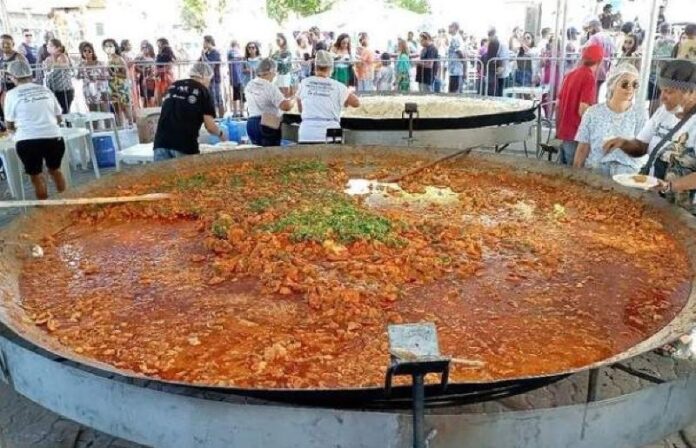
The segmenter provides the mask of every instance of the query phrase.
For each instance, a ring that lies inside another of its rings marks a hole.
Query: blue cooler
[[[234,123],[238,126],[237,127],[239,135],[239,140],[236,140],[241,143],[241,141],[245,139],[248,140],[247,124],[247,120],[241,120]]]
[[[234,120],[229,117],[227,122],[229,139],[231,141],[235,141],[241,143],[243,138],[248,138],[247,127],[247,120]]]
[[[112,135],[99,136],[93,135],[92,139],[96,161],[98,168],[111,168],[116,166],[116,150]]]
[[[224,127],[228,137],[228,141],[238,141],[238,134],[236,126],[234,125],[234,121],[229,117],[228,117],[221,123]]]

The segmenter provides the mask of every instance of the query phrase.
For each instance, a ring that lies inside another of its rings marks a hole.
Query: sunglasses
[[[33,35],[31,34],[24,34],[25,39],[27,37],[33,37]]]
[[[637,90],[639,86],[639,83],[636,81],[631,82],[627,81],[623,81],[620,85],[621,88],[625,90],[626,90],[630,87],[634,88],[633,89],[633,90]]]

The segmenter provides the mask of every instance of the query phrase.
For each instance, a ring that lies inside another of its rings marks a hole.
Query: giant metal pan
[[[203,391],[214,391],[260,399],[336,407],[392,407],[407,406],[411,390],[407,387],[396,387],[390,397],[385,396],[381,387],[334,389],[254,389],[209,387],[171,382],[152,381],[136,372],[121,370],[67,350],[38,328],[22,323],[18,282],[21,260],[14,251],[8,250],[0,255],[0,335],[58,362],[67,362],[78,368],[117,380],[153,387],[166,383],[181,386],[176,389],[188,394],[199,394]],[[65,196],[75,197],[93,194],[94,190],[136,182],[142,176],[159,172],[191,167],[203,169],[214,166],[222,162],[262,161],[269,158],[305,157],[325,160],[359,160],[361,156],[384,154],[400,154],[419,157],[425,160],[434,159],[452,152],[452,150],[372,147],[333,146],[298,146],[291,150],[272,148],[237,151],[199,156],[146,166],[135,170],[106,177],[92,183],[69,191]],[[428,399],[434,404],[460,403],[484,400],[522,392],[547,384],[569,374],[588,369],[613,364],[651,350],[674,340],[690,330],[696,317],[696,300],[692,280],[691,293],[687,304],[671,322],[655,334],[631,348],[610,358],[582,367],[541,376],[513,378],[504,381],[461,384],[451,384],[444,394],[435,387],[428,388]],[[540,161],[497,155],[472,154],[453,163],[466,164],[469,159],[480,159],[506,166],[512,170],[533,172],[580,181],[593,188],[614,190],[642,201],[663,218],[667,230],[681,242],[688,252],[692,271],[696,273],[696,219],[653,194],[630,191],[586,171],[572,171]],[[14,221],[0,232],[0,238],[35,241],[43,236],[54,233],[68,224],[67,210],[42,209],[32,211]]]
[[[492,101],[512,103],[516,106],[513,110],[491,114],[486,114],[458,117],[419,118],[414,115],[413,130],[420,131],[469,129],[529,122],[536,118],[537,107],[530,101],[496,97],[495,98],[473,95],[466,97]],[[409,120],[400,118],[372,118],[350,117],[342,116],[341,121],[341,128],[355,131],[409,131]],[[295,113],[285,113],[283,119],[284,124],[301,123],[300,115]],[[428,94],[409,92],[407,96],[450,97],[462,98],[456,94]],[[404,96],[399,93],[381,93],[377,94],[361,94],[360,97],[369,96],[392,97]]]

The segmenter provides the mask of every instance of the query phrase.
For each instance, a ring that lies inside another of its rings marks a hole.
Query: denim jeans
[[[168,160],[183,157],[189,155],[175,150],[163,148],[154,148],[154,160],[155,162]]]
[[[374,85],[373,80],[369,79],[361,79],[363,80],[358,80],[358,89],[356,89],[360,92],[369,91],[373,91],[374,89]]]
[[[248,117],[247,126],[247,131],[250,141],[255,145],[266,147],[271,146],[280,146],[281,142],[281,129],[274,129],[261,125],[261,117],[259,116]]]
[[[561,145],[559,163],[569,166],[572,166],[574,161],[575,155],[577,149],[578,143],[577,141],[563,141]]]
[[[431,84],[423,83],[419,83],[419,92],[430,93],[434,92],[433,91],[433,85]]]

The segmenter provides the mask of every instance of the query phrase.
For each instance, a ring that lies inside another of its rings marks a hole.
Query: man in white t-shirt
[[[7,72],[17,86],[5,95],[4,110],[8,129],[14,132],[14,139],[17,153],[24,166],[26,174],[30,176],[37,198],[45,200],[48,196],[47,185],[43,173],[44,162],[59,192],[65,191],[66,185],[65,180],[60,170],[61,162],[66,148],[58,125],[62,111],[61,107],[53,93],[46,87],[32,83],[33,74],[30,66],[24,59],[10,62]]]
[[[653,115],[647,122],[636,138],[638,140],[647,145],[647,154],[651,154],[655,148],[679,121],[677,114],[681,112],[681,108],[677,105],[669,104],[663,101],[663,103],[656,111]],[[668,161],[662,156],[663,161]]]
[[[613,139],[605,143],[604,148],[607,152],[619,147],[630,156],[641,156],[650,152],[651,169],[654,167],[656,177],[665,179],[659,187],[667,199],[693,213],[696,211],[693,205],[696,188],[696,64],[686,60],[675,60],[667,63],[660,72],[658,83],[661,90],[661,99],[666,106],[680,106],[684,114],[692,115],[674,134],[667,142],[656,148],[663,139],[657,137],[657,119],[665,127],[671,122],[677,125],[682,119],[682,114],[678,115],[676,120],[672,120],[668,115],[664,114],[649,121],[646,128],[652,125],[655,130],[645,129],[640,133],[637,140]],[[660,153],[660,160],[656,157]]]
[[[277,63],[269,58],[260,61],[256,73],[256,77],[249,82],[245,89],[245,96],[247,103],[249,117],[247,123],[247,131],[252,144],[263,146],[279,146],[281,142],[280,118],[283,111],[290,111],[294,105],[294,99],[290,97],[286,98],[279,88],[273,82],[277,72]]]
[[[333,58],[330,52],[318,50],[315,59],[316,75],[305,79],[301,83],[297,95],[298,108],[301,114],[302,121],[300,125],[298,139],[300,143],[326,143],[328,129],[340,129],[340,115],[343,107],[360,107],[359,98],[353,93],[349,91],[345,85],[330,78],[333,68]]]

